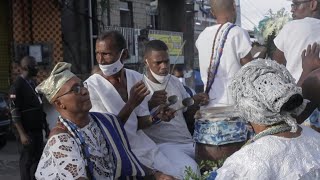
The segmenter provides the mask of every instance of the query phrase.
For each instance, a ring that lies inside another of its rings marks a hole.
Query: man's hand
[[[148,94],[150,94],[150,92],[143,82],[141,81],[140,81],[133,86],[130,91],[130,98],[128,99],[128,103],[129,103],[135,107],[136,107],[141,104],[141,103]]]
[[[314,43],[311,47],[311,44],[308,45],[307,49],[304,50],[301,55],[302,61],[302,65],[303,71],[310,72],[311,72],[316,69],[320,68],[320,60],[319,55],[320,49],[320,45],[316,43]]]
[[[194,94],[193,98],[195,102],[196,105],[201,105],[199,106],[207,105],[209,102],[209,97],[207,93],[200,93],[195,95]]]
[[[168,122],[175,117],[175,111],[173,109],[163,105],[160,105],[158,109],[155,113],[156,114],[155,116],[163,121]]]
[[[20,136],[20,140],[23,145],[28,145],[32,142],[31,141],[28,135],[24,133],[25,134],[21,134]]]
[[[156,180],[175,180],[175,178],[173,176],[167,175],[161,172],[156,172],[154,175]]]
[[[152,96],[148,103],[149,109],[152,109],[162,104],[165,104],[167,100],[167,92],[165,90],[161,90],[159,91],[155,91]]]

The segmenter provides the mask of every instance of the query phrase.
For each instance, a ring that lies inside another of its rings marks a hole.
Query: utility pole
[[[186,0],[185,3],[185,14],[184,19],[185,23],[184,32],[184,40],[186,40],[186,43],[184,49],[184,61],[186,69],[187,70],[193,70],[194,66],[194,4],[193,0]],[[188,86],[194,88],[194,76],[185,80]]]

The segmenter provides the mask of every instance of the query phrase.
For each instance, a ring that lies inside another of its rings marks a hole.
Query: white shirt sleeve
[[[148,99],[146,96],[145,98],[139,106],[134,109],[134,112],[138,115],[136,116],[143,117],[141,116],[146,116],[150,115],[150,112],[148,106]]]
[[[288,30],[287,32],[288,26],[288,24],[284,26],[276,37],[275,36],[274,42],[275,46],[280,50],[283,52],[284,52],[285,48],[285,40],[288,35]]]
[[[236,35],[233,39],[233,41],[237,54],[239,60],[243,58],[250,53],[250,52],[252,48],[250,40],[250,36],[249,36],[248,32],[243,29],[239,27],[234,27],[238,29],[238,33]]]
[[[87,178],[84,160],[80,153],[80,149],[75,141],[69,134],[65,133],[61,133],[53,136],[49,139],[46,146],[44,150],[36,171],[35,175],[37,179],[67,179],[65,180],[73,179],[77,179],[81,177]]]

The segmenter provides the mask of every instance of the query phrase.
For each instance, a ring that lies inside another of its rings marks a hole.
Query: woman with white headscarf
[[[290,74],[283,65],[279,65],[276,61],[260,59],[249,63],[242,68],[235,77],[230,87],[238,110],[243,118],[250,122],[256,134],[246,145],[227,159],[222,167],[217,171],[218,175],[216,179],[220,180],[237,179],[268,180],[287,179],[293,180],[300,179],[320,179],[320,134],[309,128],[298,125],[292,115],[299,115],[305,108],[307,101],[303,99],[301,88],[296,85],[294,80]]]

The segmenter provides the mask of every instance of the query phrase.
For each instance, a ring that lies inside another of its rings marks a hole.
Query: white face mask
[[[164,76],[158,75],[151,70],[150,67],[149,68],[149,69],[152,75],[158,82],[162,84],[168,79],[169,75],[170,74],[168,74]],[[149,66],[148,62],[146,59],[147,66],[148,65]]]
[[[124,65],[121,61],[122,54],[124,50],[123,48],[122,50],[119,57],[117,61],[111,64],[107,65],[103,65],[99,64],[99,66],[104,75],[109,76],[111,76],[115,74],[121,70],[124,66]]]
[[[168,79],[169,75],[170,74],[163,76],[155,74],[150,68],[150,71],[152,75],[158,82],[162,84]]]

